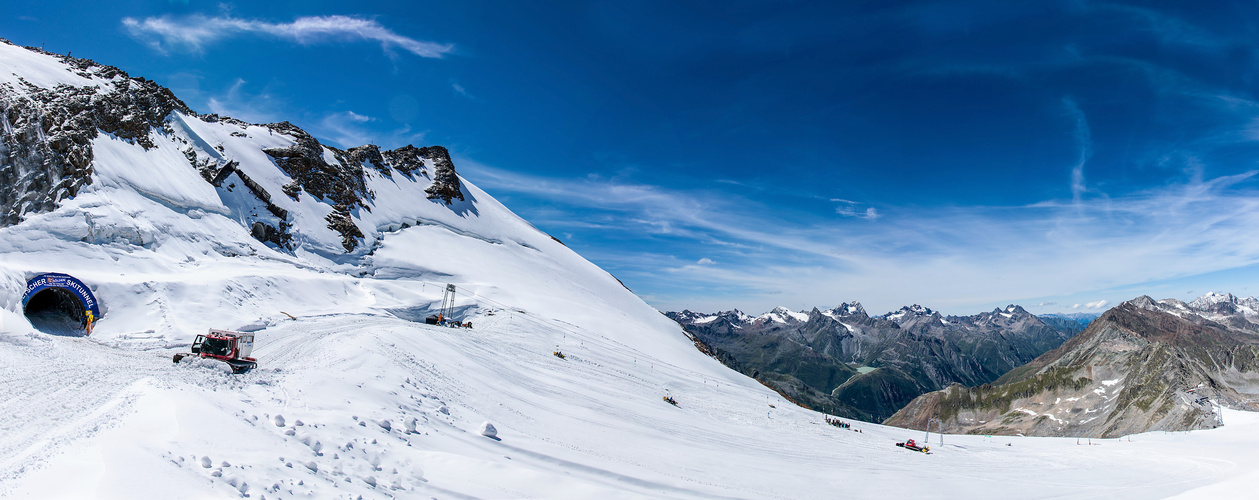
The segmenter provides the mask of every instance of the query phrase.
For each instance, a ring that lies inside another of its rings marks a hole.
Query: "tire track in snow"
[[[0,410],[5,416],[0,422],[0,483],[8,482],[40,466],[68,445],[109,428],[127,413],[135,396],[127,397],[131,385],[156,373],[138,362],[136,353],[117,350],[82,338],[31,336],[28,343],[4,345],[0,352],[0,376],[5,382],[5,391]]]

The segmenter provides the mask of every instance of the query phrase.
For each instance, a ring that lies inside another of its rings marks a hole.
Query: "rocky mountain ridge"
[[[417,175],[432,183],[425,190],[428,198],[450,204],[465,197],[447,149],[440,146],[417,148],[410,145],[386,152],[371,144],[345,150],[325,145],[297,126],[284,122],[260,125],[270,134],[286,136],[292,144],[262,150],[291,180],[276,193],[264,187],[239,168],[240,160],[217,146],[190,140],[175,132],[185,118],[240,127],[232,136],[247,137],[246,129],[256,125],[213,114],[201,115],[193,111],[170,90],[142,77],[132,77],[118,68],[31,47],[21,48],[0,38],[0,50],[15,68],[39,70],[0,72],[0,227],[12,226],[32,214],[49,212],[93,182],[94,141],[103,134],[138,145],[147,150],[156,148],[154,134],[179,137],[189,164],[216,187],[241,182],[265,207],[270,216],[243,221],[257,239],[291,250],[289,211],[279,206],[274,195],[283,194],[297,203],[304,192],[333,208],[324,218],[328,228],[339,233],[345,253],[355,251],[365,236],[352,214],[359,209],[371,212],[374,192],[365,186],[366,168],[389,178],[395,172],[414,181]],[[59,63],[66,72],[48,70]]]
[[[1211,294],[1189,303],[1174,299],[1157,300],[1144,296],[1125,302],[1104,313],[1084,331],[1061,346],[1002,376],[994,383],[968,387],[959,384],[917,398],[884,423],[908,428],[923,428],[931,417],[943,419],[945,431],[963,433],[1111,437],[1152,430],[1185,430],[1216,427],[1220,424],[1218,407],[1259,410],[1259,325],[1247,318],[1255,299],[1241,299],[1231,295]]]
[[[756,317],[737,310],[708,314],[686,311],[665,313],[681,324],[706,350],[731,367],[761,381],[804,406],[845,417],[876,421],[887,418],[918,395],[960,382],[978,384],[992,381],[1008,371],[1061,344],[1082,328],[1050,326],[1016,304],[971,316],[945,316],[920,305],[910,305],[881,316],[869,316],[860,303],[850,302],[831,309],[796,312],[780,307]]]

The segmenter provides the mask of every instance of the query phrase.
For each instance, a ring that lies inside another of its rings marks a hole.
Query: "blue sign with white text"
[[[22,303],[24,309],[28,301],[42,291],[51,288],[61,288],[69,291],[82,302],[85,314],[85,326],[90,328],[92,323],[100,318],[99,304],[89,287],[79,280],[69,275],[58,273],[47,273],[38,276],[28,281]]]

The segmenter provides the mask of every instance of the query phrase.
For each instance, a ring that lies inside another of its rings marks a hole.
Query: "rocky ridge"
[[[917,396],[956,383],[980,384],[993,381],[1008,371],[1061,344],[1083,327],[1051,326],[1017,305],[969,316],[945,316],[920,305],[907,306],[882,316],[869,316],[860,304],[852,301],[827,310],[815,309],[806,313],[777,308],[756,318],[737,310],[707,315],[688,311],[665,313],[684,327],[711,354],[729,366],[758,380],[804,406],[831,414],[876,422],[888,417]]]
[[[58,85],[54,88],[40,87],[22,78],[0,84],[0,227],[17,224],[25,214],[51,211],[63,199],[74,196],[83,186],[91,183],[93,153],[90,144],[99,132],[136,142],[145,147],[153,147],[148,137],[151,130],[163,128],[167,116],[174,111],[193,112],[167,89],[143,78],[133,78],[117,68],[101,65],[89,60],[54,54],[30,47],[26,49],[57,58],[85,80],[97,82],[95,86]],[[8,40],[0,39],[0,43],[12,45]]]
[[[224,122],[246,128],[252,124],[212,114],[198,115],[166,88],[141,77],[133,77],[115,67],[26,46],[26,51],[52,58],[64,65],[80,79],[74,84],[37,85],[16,74],[0,77],[0,227],[17,224],[29,215],[51,211],[93,181],[93,140],[103,133],[149,149],[154,148],[153,134],[172,135],[176,113],[211,123]],[[410,179],[429,176],[428,167],[433,167],[432,184],[425,190],[427,198],[448,204],[465,197],[447,150],[439,146],[419,148],[410,145],[386,152],[371,144],[344,150],[322,144],[307,132],[287,122],[260,125],[293,141],[291,145],[263,150],[292,180],[282,188],[283,194],[298,202],[303,192],[334,207],[326,217],[327,227],[339,233],[346,253],[356,250],[364,236],[351,214],[357,209],[371,211],[374,194],[365,187],[365,167],[386,177],[396,172]],[[246,222],[255,238],[291,250],[289,213],[274,203],[273,195],[237,168],[238,162],[212,146],[187,143],[184,153],[190,164],[217,188],[234,175],[264,205],[272,217]],[[15,48],[11,42],[0,38],[0,45]]]
[[[1218,406],[1240,409],[1259,409],[1259,325],[1246,318],[1254,299],[1210,295],[1190,303],[1172,299],[1155,301],[1146,295],[1120,304],[1093,321],[1087,329],[1063,345],[1010,372],[993,383],[967,387],[961,384],[920,396],[884,423],[909,428],[924,428],[929,418],[942,418],[946,432],[1056,436],[1111,437],[1153,430],[1182,430],[1210,428],[1220,425]]]

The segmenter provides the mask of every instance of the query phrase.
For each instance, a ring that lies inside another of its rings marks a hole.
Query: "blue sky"
[[[659,309],[764,311],[777,305],[803,309],[859,299],[874,314],[914,302],[957,315],[1017,302],[1035,312],[1093,312],[1142,294],[1187,299],[1214,290],[1246,295],[1259,273],[1259,96],[1259,5],[1221,1],[1197,10],[1185,2],[777,2],[286,2],[204,3],[191,0],[61,4],[3,2],[0,37],[110,64],[168,86],[198,112],[224,114],[253,122],[292,121],[335,147],[443,144],[451,150],[462,175],[620,279]]]

